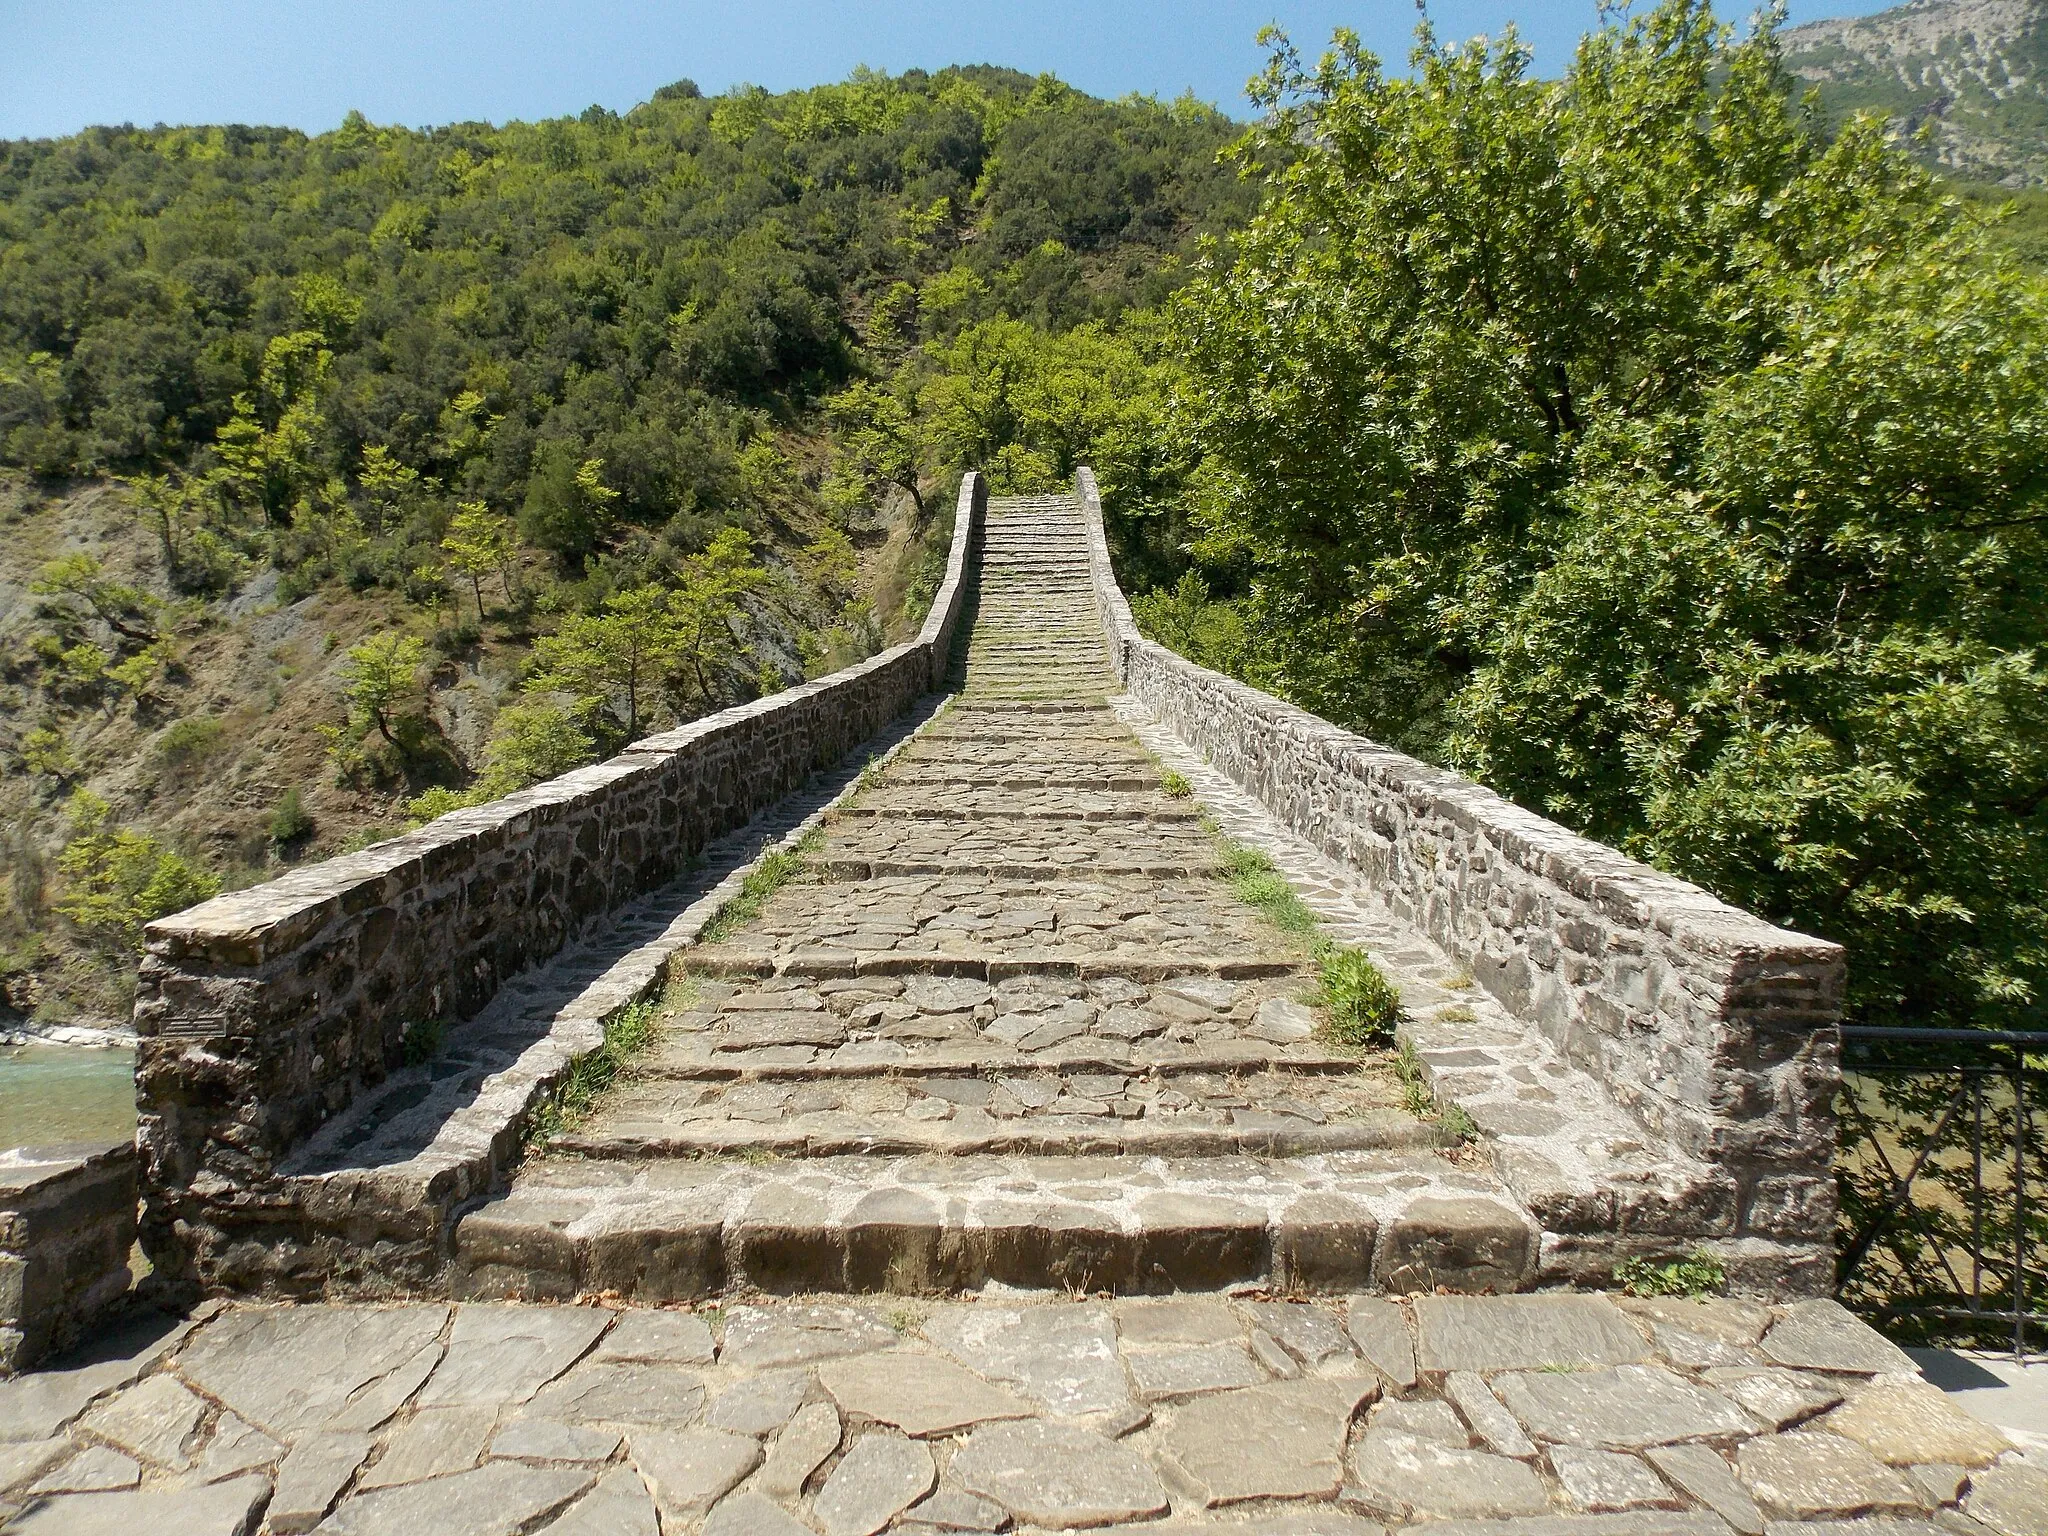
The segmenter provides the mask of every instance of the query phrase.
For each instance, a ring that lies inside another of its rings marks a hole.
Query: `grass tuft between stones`
[[[1267,920],[1286,933],[1299,936],[1312,933],[1317,926],[1316,919],[1266,854],[1253,848],[1226,844],[1224,856],[1225,873],[1238,897],[1259,911]]]
[[[552,1097],[536,1112],[528,1124],[527,1143],[539,1144],[565,1131],[587,1116],[600,1096],[617,1080],[631,1059],[649,1045],[657,1035],[662,1009],[651,999],[629,1005],[606,1022],[602,1046],[575,1062]]]
[[[1403,1013],[1399,991],[1365,952],[1332,946],[1323,946],[1317,957],[1319,984],[1315,1000],[1325,1011],[1327,1032],[1336,1043],[1354,1046],[1390,1044]]]
[[[1629,1259],[1615,1268],[1615,1280],[1627,1295],[1635,1297],[1679,1297],[1695,1299],[1724,1292],[1727,1284],[1726,1268],[1706,1249],[1696,1249],[1688,1258],[1659,1264],[1646,1258]]]
[[[1402,1041],[1393,1066],[1403,1086],[1404,1108],[1417,1119],[1433,1121],[1458,1141],[1469,1142],[1478,1140],[1478,1126],[1464,1109],[1455,1103],[1439,1104],[1429,1086],[1424,1068],[1412,1041]]]
[[[1193,793],[1193,786],[1185,776],[1172,769],[1163,769],[1160,776],[1160,786],[1163,793],[1170,798],[1182,799],[1191,797]]]
[[[813,828],[789,848],[776,850],[764,855],[744,877],[739,892],[723,906],[699,934],[698,944],[718,943],[743,925],[758,917],[774,892],[801,874],[810,855],[822,844],[823,829]]]

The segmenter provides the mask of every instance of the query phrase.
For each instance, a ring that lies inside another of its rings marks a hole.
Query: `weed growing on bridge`
[[[1327,946],[1318,953],[1319,985],[1315,1000],[1325,1011],[1329,1036],[1338,1043],[1355,1046],[1390,1044],[1403,1009],[1398,989],[1364,952]]]
[[[605,1024],[603,1044],[574,1063],[553,1096],[537,1110],[528,1123],[526,1139],[529,1145],[541,1144],[581,1121],[590,1111],[599,1097],[617,1080],[629,1061],[656,1038],[660,1011],[650,999],[627,1006]]]
[[[810,856],[823,842],[823,829],[813,828],[788,848],[778,849],[765,854],[743,878],[739,892],[723,906],[699,934],[698,942],[703,945],[720,942],[741,926],[759,916],[769,898],[779,889],[802,873]]]
[[[1317,926],[1315,916],[1294,891],[1267,855],[1255,849],[1226,843],[1224,851],[1225,872],[1236,894],[1284,932],[1295,935],[1305,935],[1313,932]]]
[[[1724,1292],[1728,1278],[1721,1263],[1705,1249],[1696,1249],[1687,1259],[1659,1264],[1644,1258],[1629,1259],[1616,1267],[1615,1278],[1627,1295],[1637,1297],[1682,1297],[1694,1299]]]
[[[407,1066],[421,1065],[437,1055],[445,1039],[448,1023],[442,1019],[429,1019],[403,1025],[403,1059]]]
[[[1409,1113],[1422,1120],[1432,1120],[1459,1142],[1470,1142],[1478,1139],[1478,1126],[1462,1107],[1454,1103],[1438,1104],[1428,1083],[1422,1063],[1411,1041],[1403,1041],[1400,1046],[1394,1066],[1402,1085],[1404,1106]]]

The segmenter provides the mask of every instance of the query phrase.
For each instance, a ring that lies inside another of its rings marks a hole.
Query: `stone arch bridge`
[[[0,1531],[49,1536],[155,1530],[201,1536],[900,1536],[1114,1527],[1159,1536],[1794,1536],[2048,1530],[2048,1474],[1914,1375],[1913,1361],[1820,1294],[1828,1287],[1839,951],[1763,923],[1441,773],[1189,663],[1138,636],[1111,571],[1092,475],[1064,496],[989,499],[974,475],[960,489],[946,579],[918,639],[830,677],[642,741],[610,761],[152,925],[140,985],[137,1144],[0,1157],[0,1373],[84,1335],[78,1352],[0,1382]],[[1342,1044],[1316,997],[1329,949],[1364,950],[1401,990],[1400,1053]],[[1736,1296],[1708,1301],[1598,1296],[1624,1260],[1715,1256]],[[152,1288],[175,1312],[105,1309],[126,1288],[139,1188]]]
[[[920,637],[844,672],[639,742],[614,760],[152,925],[137,1008],[144,1240],[162,1282],[249,1294],[705,1297],[733,1288],[943,1293],[987,1284],[1144,1292],[1260,1281],[1308,1292],[1604,1286],[1621,1259],[1714,1252],[1741,1291],[1814,1294],[1828,1285],[1839,950],[1759,921],[1483,791],[1192,664],[1138,635],[1111,569],[1092,474],[1067,495],[989,499],[977,475],[962,483],[946,579]],[[1365,949],[1403,992],[1405,1065],[1329,1041],[1312,1005],[1316,942]],[[664,998],[661,1036],[593,1108],[581,1092],[608,1019],[647,997]],[[1268,861],[1318,925],[1313,935],[1268,920],[1229,876]],[[759,859],[805,871],[759,903]],[[574,1082],[573,1124],[549,1107]],[[454,1020],[431,1055],[422,1028]]]

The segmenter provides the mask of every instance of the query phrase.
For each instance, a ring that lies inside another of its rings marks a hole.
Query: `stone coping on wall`
[[[0,1375],[19,1370],[78,1339],[130,1290],[129,1262],[137,1231],[137,1155],[133,1141],[19,1147],[0,1151]]]
[[[267,1209],[297,1221],[304,1193],[278,1187],[280,1173],[340,1121],[367,1135],[351,1107],[366,1097],[388,1104],[412,1028],[439,1027],[464,1036],[509,985],[528,1004],[561,981],[550,961],[630,932],[635,902],[654,901],[727,840],[801,809],[804,786],[898,722],[943,681],[966,590],[966,564],[986,503],[986,485],[973,473],[962,481],[945,577],[918,639],[824,678],[640,741],[619,756],[490,804],[449,814],[415,833],[204,904],[148,926],[137,1003],[139,1132],[146,1197],[143,1240],[166,1283],[223,1282],[237,1265],[271,1269],[306,1260],[308,1289],[336,1259],[264,1253]],[[525,1043],[542,1055],[497,1063],[513,1076],[477,1098],[477,1114],[450,1122],[446,1144],[465,1143],[457,1168],[428,1179],[372,1177],[371,1213],[331,1212],[334,1222],[388,1243],[392,1202],[411,1202],[402,1242],[433,1241],[451,1189],[462,1199],[517,1152],[519,1118],[602,1033],[601,1007]],[[639,996],[661,969],[643,955],[628,990]],[[596,989],[626,999],[620,975]],[[694,898],[722,906],[718,890]],[[237,1226],[253,1239],[234,1249]]]
[[[1626,1229],[1625,1210],[1669,1206],[1672,1219],[1641,1224],[1646,1233],[1746,1244],[1765,1266],[1782,1261],[1784,1286],[1807,1291],[1823,1283],[1814,1260],[1831,1237],[1842,952],[1838,946],[1781,929],[1534,814],[1453,773],[1418,762],[1181,657],[1139,634],[1113,574],[1093,473],[1083,468],[1075,485],[1089,531],[1096,595],[1115,669],[1134,704],[1272,822],[1385,921],[1416,935],[1469,983],[1471,1021],[1424,1013],[1407,1026],[1441,1095],[1471,1104],[1506,1179],[1543,1223],[1562,1278],[1573,1245]],[[1675,1187],[1630,1193],[1582,1159],[1537,1156],[1487,1110],[1497,1070],[1538,1071],[1540,1055],[1601,1097],[1588,1125],[1612,1119],[1674,1175]],[[1524,1035],[1528,1049],[1498,1052],[1502,1028]]]

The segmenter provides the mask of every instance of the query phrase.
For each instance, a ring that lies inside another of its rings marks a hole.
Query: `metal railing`
[[[1844,1026],[1837,1179],[1842,1204],[1836,1287],[1842,1300],[1902,1341],[2008,1348],[2018,1357],[2048,1334],[2048,1033]]]

